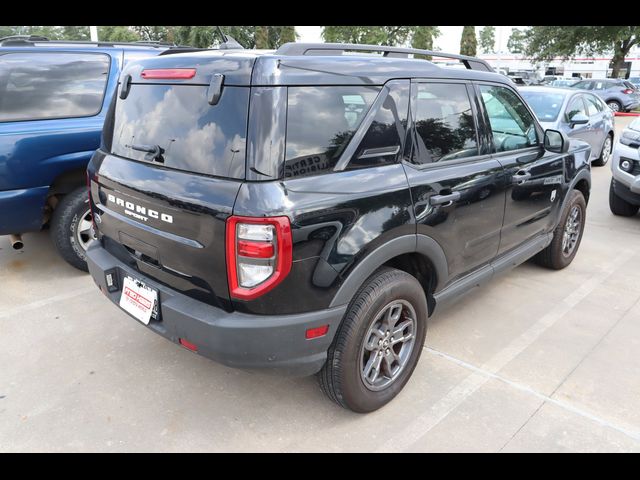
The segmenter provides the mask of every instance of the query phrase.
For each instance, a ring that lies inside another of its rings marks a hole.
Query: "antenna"
[[[216,26],[217,31],[223,39],[223,43],[220,44],[219,49],[223,50],[224,49],[244,49],[244,47],[237,42],[234,38],[230,36],[225,34],[222,30],[220,26]]]

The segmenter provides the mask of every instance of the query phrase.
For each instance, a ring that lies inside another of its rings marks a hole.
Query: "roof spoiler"
[[[340,55],[344,52],[349,51],[359,51],[382,52],[384,57],[389,57],[408,58],[409,54],[418,55],[424,55],[443,58],[454,59],[460,61],[467,69],[494,72],[493,68],[484,60],[474,57],[421,49],[361,44],[325,43],[303,43],[292,42],[282,45],[275,53],[276,55],[291,56],[318,55]]]

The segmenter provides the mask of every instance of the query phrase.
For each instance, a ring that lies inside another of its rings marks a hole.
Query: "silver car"
[[[520,88],[519,91],[537,116],[544,129],[552,129],[564,132],[571,138],[575,138],[585,141],[591,145],[591,160],[595,166],[603,166],[608,162],[611,156],[614,137],[614,114],[599,97],[589,92],[568,88],[530,86]]]

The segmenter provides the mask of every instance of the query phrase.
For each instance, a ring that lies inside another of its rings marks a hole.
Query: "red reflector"
[[[238,255],[242,256],[258,258],[269,258],[273,257],[274,253],[274,247],[272,243],[266,242],[249,241],[245,240],[238,240]]]
[[[306,339],[311,339],[319,337],[326,335],[329,329],[329,325],[324,325],[324,326],[308,329],[307,328],[306,333],[305,335]]]
[[[630,89],[624,89],[622,93],[626,94],[630,94],[634,92],[634,90]]]
[[[184,339],[180,338],[179,341],[180,344],[186,348],[192,351],[197,352],[198,349],[196,345]]]
[[[196,69],[176,68],[174,69],[146,69],[141,72],[141,77],[145,79],[189,79],[194,77],[196,73]]]

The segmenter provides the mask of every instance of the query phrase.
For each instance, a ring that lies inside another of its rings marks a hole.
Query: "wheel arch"
[[[406,272],[414,276],[419,280],[425,291],[430,314],[433,310],[434,302],[433,293],[443,287],[448,278],[448,267],[445,254],[442,248],[432,237],[417,235],[406,235],[395,238],[378,247],[358,262],[345,279],[332,301],[331,307],[342,305],[349,303],[366,280],[378,269],[383,266],[390,266]]]

